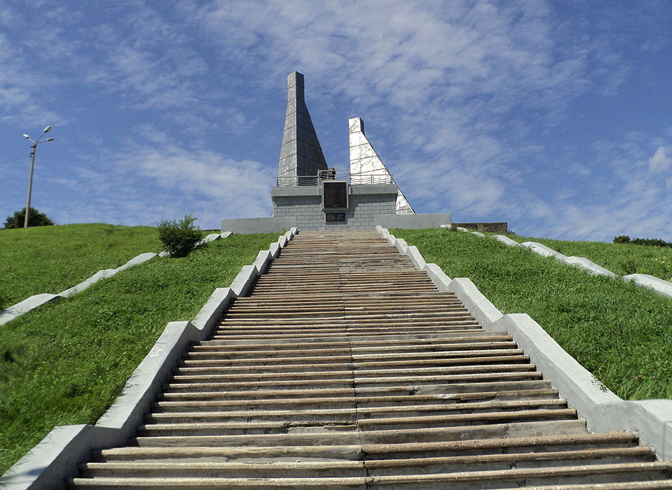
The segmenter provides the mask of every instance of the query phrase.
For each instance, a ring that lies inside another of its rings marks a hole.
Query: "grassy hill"
[[[528,313],[568,352],[610,389],[625,399],[672,398],[672,300],[618,279],[594,276],[551,258],[544,258],[524,248],[506,246],[494,239],[478,237],[472,234],[442,230],[389,230],[396,236],[418,247],[427,262],[435,262],[451,277],[467,277],[504,313]],[[603,266],[619,272],[613,265],[632,255],[642,264],[664,257],[668,249],[662,251],[654,247],[598,243],[564,242],[534,239],[568,255],[584,256]]]
[[[115,400],[130,375],[151,348],[169,321],[192,320],[215,288],[228,286],[243,265],[253,262],[258,251],[267,248],[278,234],[236,235],[209,244],[186,258],[156,258],[100,282],[76,296],[46,305],[0,327],[0,475],[58,425],[94,423]],[[13,280],[3,284],[20,284],[25,296],[44,291],[45,284],[52,284],[57,292],[85,279],[100,268],[116,267],[141,252],[158,251],[160,248],[151,228],[131,229],[106,225],[72,225],[4,235],[7,230],[0,231],[0,239],[7,235],[12,242],[14,257],[24,255],[31,257],[30,267],[40,271],[55,270],[62,279],[51,281],[42,274],[26,274],[25,285],[16,274]],[[108,241],[100,240],[101,230],[109,230]],[[32,250],[39,234],[41,253]],[[63,229],[75,231],[69,239]],[[91,250],[87,260],[81,251]],[[50,250],[61,250],[54,256]],[[124,236],[134,244],[126,243]]]
[[[141,226],[131,227],[102,224],[75,224],[71,225],[52,226],[18,229],[0,230],[0,297],[5,308],[35,294],[46,293],[56,294],[87,279],[100,270],[119,267],[138,254],[148,252],[159,253],[162,249],[154,228]]]

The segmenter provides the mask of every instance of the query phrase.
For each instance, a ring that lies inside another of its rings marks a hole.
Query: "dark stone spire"
[[[288,89],[287,106],[281,151],[278,169],[278,186],[285,186],[300,185],[300,180],[296,177],[316,176],[319,170],[327,170],[328,166],[325,159],[305,102],[304,93],[304,76],[296,71],[288,75]]]

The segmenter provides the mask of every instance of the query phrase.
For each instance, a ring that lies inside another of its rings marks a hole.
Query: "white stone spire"
[[[392,176],[382,161],[365,135],[364,128],[364,123],[361,118],[358,117],[349,119],[349,139],[351,184],[388,184],[395,183]],[[415,214],[413,209],[399,188],[396,203],[396,210],[397,214]]]

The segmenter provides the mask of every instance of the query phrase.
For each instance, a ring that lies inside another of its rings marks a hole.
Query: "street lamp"
[[[31,162],[29,182],[27,201],[25,213],[24,228],[28,228],[31,198],[35,156],[37,147],[39,143],[49,142],[54,140],[54,138],[48,138],[41,142],[42,137],[51,130],[51,126],[47,126],[43,131],[43,134],[35,141],[30,138],[28,134],[23,134],[24,137],[33,143],[31,147]]]

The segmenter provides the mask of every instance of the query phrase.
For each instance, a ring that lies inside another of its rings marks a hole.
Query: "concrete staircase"
[[[69,482],[70,488],[169,489],[215,488],[234,489],[388,489],[498,489],[523,487],[550,489],[672,489],[669,464],[656,461],[651,448],[640,446],[635,434],[623,432],[592,434],[506,333],[484,332],[452,293],[438,292],[428,278],[374,232],[302,232],[282,252],[248,297],[238,298],[211,339],[191,347],[129,446],[100,451],[81,470],[81,476]]]

